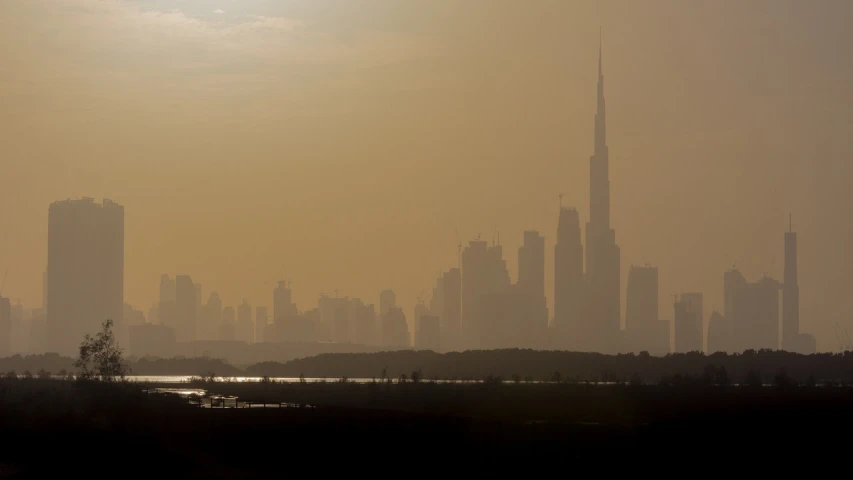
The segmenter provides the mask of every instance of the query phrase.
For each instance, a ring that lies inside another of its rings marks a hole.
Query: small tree
[[[122,355],[123,351],[118,344],[112,331],[113,322],[110,318],[102,323],[102,331],[93,337],[86,334],[79,348],[79,357],[75,362],[74,366],[80,370],[79,378],[85,380],[98,379],[109,382],[124,379],[128,369],[122,361]]]

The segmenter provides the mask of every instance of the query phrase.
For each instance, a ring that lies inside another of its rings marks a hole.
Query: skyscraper
[[[124,243],[124,207],[108,199],[99,204],[89,197],[81,200],[68,200],[53,203],[50,207],[48,224],[47,309],[48,349],[63,354],[75,354],[85,334],[97,333],[103,320],[112,318],[118,338],[122,338]]]
[[[561,207],[558,221],[557,240],[555,247],[554,266],[555,272],[554,295],[554,312],[553,327],[555,335],[554,340],[558,348],[569,348],[575,339],[581,312],[581,303],[584,293],[583,258],[583,247],[581,243],[581,235],[580,222],[578,211],[573,208]]]
[[[784,256],[785,260],[783,285],[782,328],[782,344],[785,349],[793,350],[795,339],[799,333],[799,294],[797,256],[797,233],[792,230],[792,226],[789,220],[789,231],[784,234]]]
[[[261,343],[267,341],[264,337],[264,333],[269,322],[268,317],[267,307],[258,306],[256,307],[255,324],[255,343]]]
[[[175,281],[176,288],[174,318],[172,327],[174,328],[177,342],[191,342],[197,340],[197,321],[196,298],[196,288],[190,276],[186,275],[177,275]]]
[[[162,274],[160,281],[159,294],[158,315],[160,324],[165,325],[177,330],[176,317],[176,282],[167,274]]]
[[[668,323],[659,321],[659,275],[657,267],[645,266],[631,266],[629,270],[627,289],[625,328],[625,346],[627,350],[636,352],[645,351],[656,354],[664,354],[669,352],[669,332]]]
[[[701,320],[696,311],[691,308],[691,302],[683,297],[678,299],[674,302],[674,352],[679,353],[702,351],[701,334]]]
[[[379,314],[383,316],[391,309],[396,307],[396,295],[392,290],[388,289],[384,290],[380,293],[380,309]]]
[[[535,296],[544,298],[545,294],[545,266],[544,268],[545,244],[544,237],[540,235],[538,231],[532,230],[524,231],[523,244],[519,249],[518,258],[518,285],[521,292]]]
[[[405,315],[402,309],[398,307],[391,307],[382,317],[382,327],[381,331],[382,341],[382,345],[387,347],[406,348],[410,347],[410,336]]]
[[[273,321],[283,318],[297,315],[296,307],[292,301],[292,290],[284,280],[278,282],[277,286],[273,293]]]
[[[421,333],[420,329],[421,325],[421,318],[430,315],[430,309],[421,301],[416,305],[414,309],[413,323],[414,323],[412,330],[414,333],[414,344],[416,348],[420,348],[421,338],[420,340]]]
[[[502,247],[498,245],[488,246],[485,241],[475,240],[469,243],[462,253],[462,320],[463,338],[466,348],[476,349],[483,348],[490,326],[488,320],[482,313],[484,295],[505,292],[509,287],[510,281],[505,262],[502,257]]]
[[[440,345],[446,351],[461,349],[461,273],[459,268],[453,268],[442,275],[442,290],[443,294],[442,309],[440,316],[440,332],[441,336]]]
[[[779,291],[782,286],[777,280],[764,275],[759,281],[747,284],[736,292],[734,304],[733,330],[735,345],[735,351],[750,349],[779,349]]]
[[[696,321],[695,332],[698,332],[699,337],[698,338],[699,351],[705,351],[704,334],[704,312],[703,308],[704,298],[703,294],[698,292],[694,292],[690,293],[684,293],[680,295],[680,301],[685,303],[687,310],[695,316]]]
[[[587,300],[584,316],[587,323],[583,330],[588,333],[588,338],[583,343],[591,350],[611,352],[617,348],[620,331],[620,250],[615,241],[615,230],[611,228],[610,219],[609,153],[606,138],[604,79],[602,68],[602,55],[600,46],[599,57],[599,74],[597,90],[597,112],[595,118],[594,153],[590,158],[590,219],[586,226],[586,260]]]
[[[219,327],[219,339],[225,341],[232,341],[236,340],[236,313],[233,307],[227,306],[222,311],[222,321]]]
[[[252,319],[252,307],[245,298],[238,307],[237,311],[236,334],[236,340],[250,343],[254,343],[254,325]]]

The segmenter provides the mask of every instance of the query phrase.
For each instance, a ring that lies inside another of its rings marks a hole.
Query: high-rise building
[[[733,330],[735,342],[735,351],[750,349],[779,349],[779,325],[780,321],[779,300],[779,291],[782,285],[776,280],[764,275],[758,282],[748,284],[735,293],[733,324]]]
[[[380,294],[380,308],[379,315],[384,316],[391,309],[396,307],[396,295],[392,290],[388,289],[389,290],[383,290]]]
[[[288,317],[296,315],[297,313],[296,305],[292,302],[292,290],[285,281],[279,281],[273,293],[273,319],[274,321],[280,318]]]
[[[233,307],[227,306],[222,311],[222,321],[219,327],[219,339],[225,341],[232,341],[236,340],[236,313]]]
[[[268,324],[269,323],[267,307],[263,306],[256,307],[255,324],[255,333],[254,335],[256,343],[262,343],[267,341],[264,336],[265,331]]]
[[[797,233],[792,230],[792,226],[789,221],[789,231],[784,234],[784,255],[785,260],[783,284],[782,329],[782,344],[784,349],[792,350],[799,331],[799,295],[797,255]]]
[[[482,294],[481,299],[480,313],[487,322],[478,341],[476,348],[490,349],[513,348],[541,348],[547,328],[547,314],[544,309],[542,297],[531,295],[521,290],[517,283],[502,291]]]
[[[461,348],[461,273],[459,268],[453,268],[442,275],[442,290],[443,294],[442,309],[440,316],[441,332],[441,339],[440,346],[446,351],[457,350]]]
[[[577,337],[578,326],[580,322],[581,308],[584,291],[583,256],[583,247],[581,243],[581,235],[580,222],[578,211],[573,208],[561,207],[558,221],[557,242],[555,246],[554,267],[555,271],[554,286],[554,316],[552,326],[555,334],[554,338],[555,346],[562,349],[570,348]]]
[[[236,334],[236,340],[250,343],[254,343],[254,324],[252,320],[252,307],[245,298],[238,307],[237,311]]]
[[[410,336],[405,315],[402,309],[398,307],[391,307],[382,317],[382,326],[381,333],[383,346],[395,348],[408,348],[410,345]]]
[[[0,358],[11,356],[12,347],[11,342],[12,331],[11,310],[11,304],[9,299],[7,298],[0,297]]]
[[[177,342],[191,342],[197,340],[197,321],[196,298],[196,290],[195,285],[189,275],[177,275],[175,279],[176,288],[174,317],[172,326],[175,332]]]
[[[429,350],[437,352],[440,351],[440,321],[439,317],[432,315],[423,315],[420,320],[420,328],[418,336],[419,343],[416,347],[421,350]]]
[[[729,342],[730,334],[725,316],[715,310],[711,315],[709,319],[707,339],[707,346],[706,353],[711,354],[718,352],[728,352],[729,348]]]
[[[686,304],[686,308],[695,316],[697,324],[695,331],[698,331],[699,339],[699,347],[698,351],[705,351],[704,336],[704,326],[703,293],[692,292],[690,293],[684,293],[680,295],[680,301]]]
[[[346,343],[351,341],[350,328],[354,314],[356,302],[352,301],[347,297],[334,299],[334,308],[332,326],[331,332],[333,341],[339,343]],[[359,299],[357,304],[362,304]]]
[[[664,331],[659,320],[659,275],[657,267],[647,266],[631,266],[628,273],[625,327],[625,350],[636,352],[647,351],[651,353],[668,353],[669,330]]]
[[[36,354],[46,352],[46,311],[41,307],[40,309],[33,309],[30,321],[29,336],[29,352]]]
[[[682,295],[674,304],[674,351],[677,353],[697,352],[702,350],[701,331],[701,318],[695,310],[691,308],[691,304],[688,299],[684,299]]]
[[[533,296],[544,298],[545,294],[545,242],[544,237],[540,235],[538,231],[532,230],[524,231],[523,244],[519,249],[518,258],[518,279],[517,283],[520,291]]]
[[[587,291],[584,315],[585,325],[579,330],[586,335],[580,342],[585,349],[606,352],[612,352],[618,349],[620,330],[620,261],[621,253],[615,239],[615,230],[611,228],[610,212],[609,154],[606,139],[606,126],[604,86],[601,49],[599,53],[599,72],[597,92],[597,112],[595,118],[594,152],[590,159],[590,219],[586,226],[586,281]]]
[[[359,302],[356,309],[355,326],[355,342],[362,345],[375,345],[378,343],[376,323],[376,314],[374,304],[364,305]]]
[[[48,350],[67,355],[76,354],[77,349],[85,334],[94,334],[100,330],[102,322],[111,318],[116,334],[123,331],[124,214],[124,207],[108,199],[99,204],[89,197],[81,200],[68,200],[53,203],[49,209],[48,232],[47,297]]]
[[[219,329],[222,319],[222,304],[217,292],[211,292],[207,302],[202,308],[199,317],[199,324],[198,326],[199,338],[205,340],[216,340],[219,336]]]
[[[485,241],[474,240],[462,251],[462,322],[463,338],[466,348],[476,349],[482,348],[489,333],[489,321],[483,313],[483,297],[488,294],[493,294],[508,291],[510,284],[510,280],[502,254],[502,247],[498,245],[488,246]]]
[[[177,330],[176,307],[176,281],[167,274],[162,274],[160,279],[158,311],[159,323],[163,325],[171,327],[173,330]]]
[[[421,318],[425,316],[429,316],[431,313],[429,309],[424,303],[420,302],[414,307],[413,326],[409,329],[414,332],[414,344],[416,348],[420,348],[420,344],[421,340],[420,337],[421,333],[420,330]]]

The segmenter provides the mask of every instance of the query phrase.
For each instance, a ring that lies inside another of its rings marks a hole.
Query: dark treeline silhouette
[[[244,372],[220,359],[204,357],[187,358],[179,357],[165,359],[153,357],[145,357],[138,359],[131,358],[126,363],[130,375],[206,375],[212,373],[222,376],[238,376]],[[76,375],[78,371],[73,358],[61,356],[55,353],[46,354],[22,356],[17,355],[0,359],[0,373],[4,374],[13,373],[17,375],[24,375],[29,372],[36,376],[38,371],[55,376]]]
[[[310,377],[328,377],[369,378],[380,377],[385,370],[387,376],[395,378],[421,370],[424,379],[482,379],[488,377],[499,377],[505,380],[518,379],[540,381],[603,381],[626,382],[633,380],[654,383],[673,378],[691,378],[700,379],[712,374],[715,383],[744,383],[749,372],[758,373],[763,383],[771,383],[783,370],[792,381],[804,383],[813,379],[817,382],[853,382],[853,353],[803,355],[780,351],[760,350],[731,355],[720,353],[705,355],[700,353],[672,354],[661,357],[639,354],[606,355],[594,353],[522,350],[505,350],[488,350],[441,354],[428,351],[402,351],[371,354],[325,354],[281,364],[270,362],[249,366],[245,371],[250,376],[295,377],[302,375]]]

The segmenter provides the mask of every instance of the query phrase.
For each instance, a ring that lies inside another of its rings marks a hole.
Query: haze
[[[379,291],[392,287],[408,313],[422,291],[428,292],[440,270],[456,266],[456,229],[464,242],[478,235],[490,241],[497,228],[512,277],[523,230],[536,228],[545,236],[546,294],[553,313],[553,257],[560,192],[565,205],[577,206],[583,223],[589,218],[589,157],[592,153],[599,31],[602,27],[613,222],[622,251],[622,302],[629,265],[650,263],[660,267],[660,317],[672,319],[672,293],[702,291],[707,312],[722,308],[722,272],[734,264],[752,281],[764,272],[782,278],[783,238],[790,212],[799,238],[801,329],[816,334],[819,350],[837,350],[832,324],[850,325],[853,149],[853,60],[844,49],[853,43],[853,3],[842,1],[653,1],[635,2],[397,1],[127,0],[5,1],[0,12],[0,269],[9,273],[2,295],[32,306],[41,304],[49,203],[65,198],[110,197],[126,207],[125,301],[144,310],[157,300],[160,274],[188,273],[208,291],[218,290],[225,304],[271,305],[275,280],[292,278],[295,303],[313,306],[321,291],[378,301]]]

